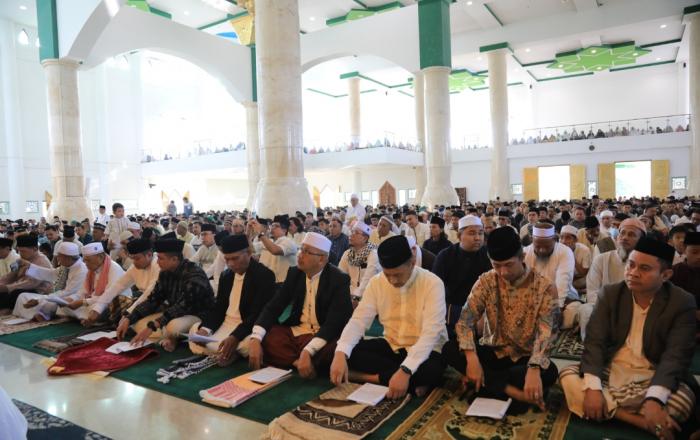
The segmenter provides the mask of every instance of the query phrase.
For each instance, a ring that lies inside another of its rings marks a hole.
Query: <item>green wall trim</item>
[[[307,88],[306,90],[332,98],[341,98],[349,96],[348,94],[343,94],[335,95],[331,93],[325,92],[321,90],[313,88]],[[369,90],[360,91],[361,94],[372,93],[377,91],[377,89],[367,89]]]
[[[451,67],[451,44],[450,21],[450,0],[420,0],[418,4],[420,60],[420,65],[421,69],[434,66],[442,66]]]
[[[169,13],[151,6],[149,6],[150,10],[150,12],[154,14],[170,20],[172,20],[172,14]]]
[[[500,42],[502,43],[497,43],[480,47],[479,50],[480,53],[484,53],[486,52],[493,51],[501,49],[507,49],[511,50],[507,42]]]
[[[485,87],[477,87],[469,88],[473,91],[487,90],[490,88],[487,86],[483,86]],[[511,83],[508,83],[507,85],[508,87],[522,85],[525,83],[519,82],[515,82]]]
[[[340,75],[340,79],[347,79],[360,76],[359,72],[355,71],[346,73]]]
[[[254,44],[250,46],[251,64],[252,86],[252,101],[257,103],[257,76],[256,53],[256,48]]]
[[[680,39],[676,39],[664,41],[642,45],[639,46],[642,48],[646,48],[659,46],[671,44],[679,43],[683,40],[679,38]]]
[[[399,90],[398,93],[400,93],[404,95],[409,97],[414,98],[414,95],[411,94],[402,90]]]
[[[340,75],[340,80],[356,77],[375,83],[385,88],[393,89],[398,88],[406,87],[412,84],[410,79],[408,82],[394,85],[387,84],[362,74],[356,71],[348,72]]]
[[[567,75],[554,77],[545,78],[541,79],[537,79],[538,82],[552,81],[555,80],[585,76],[593,75],[595,73],[591,72],[583,72],[585,73],[580,73],[571,75]]]
[[[657,62],[638,65],[623,67],[618,68],[614,68],[608,69],[612,72],[627,70],[640,68],[649,67],[667,64],[675,63],[676,62],[675,58],[674,60],[670,60]]]
[[[218,25],[223,23],[243,16],[247,16],[248,12],[247,11],[243,11],[234,15],[228,14],[227,13],[227,17],[199,27],[196,29],[200,30],[204,30]]]
[[[685,8],[684,7],[683,15],[688,15],[693,13],[700,12],[700,4],[696,4],[698,5],[689,6]]]
[[[376,89],[367,89],[369,90],[360,91],[360,94],[363,94],[375,92],[378,90]]]
[[[352,9],[344,15],[326,20],[326,26],[333,26],[352,21],[364,18],[392,10],[398,9],[403,7],[402,3],[398,1],[393,1],[385,4],[374,6],[368,6],[359,1],[354,1],[364,9]]]
[[[40,60],[51,59],[55,59],[59,58],[59,51],[58,28],[57,19],[56,0],[36,0],[37,16],[38,30],[38,34],[41,44],[39,52]]]
[[[500,19],[489,6],[485,3],[483,5],[487,10],[494,18],[499,24],[500,26],[504,26],[503,22]]]

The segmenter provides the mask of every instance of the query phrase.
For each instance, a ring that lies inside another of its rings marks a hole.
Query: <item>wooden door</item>
[[[396,194],[396,188],[387,181],[386,181],[379,190],[379,205],[392,205],[396,204],[397,197]]]

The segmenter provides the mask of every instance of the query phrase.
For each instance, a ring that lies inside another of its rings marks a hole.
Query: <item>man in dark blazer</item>
[[[262,310],[272,297],[275,291],[275,274],[265,266],[252,259],[248,239],[243,235],[233,235],[225,238],[221,244],[222,253],[228,269],[223,272],[220,277],[215,305],[204,317],[203,321],[193,326],[189,332],[213,338],[216,342],[200,343],[190,341],[190,350],[196,354],[218,354],[219,365],[224,366],[234,361],[240,356],[247,357],[251,331]]]
[[[311,378],[320,373],[327,375],[338,338],[353,312],[350,294],[350,277],[327,261],[331,247],[330,240],[318,233],[310,232],[305,236],[299,251],[297,266],[289,269],[286,279],[280,290],[266,306],[254,325],[249,350],[249,363],[253,369],[260,368],[263,362],[281,368],[296,367],[302,377]],[[292,308],[289,317],[279,324],[280,316],[287,307]]]
[[[691,387],[698,388],[689,372],[695,345],[695,301],[692,295],[667,281],[672,277],[673,246],[643,236],[629,256],[625,271],[625,282],[604,286],[589,321],[581,365],[567,368],[562,371],[560,378],[570,410],[581,417],[596,420],[615,418],[650,432],[659,438],[671,439],[693,412],[695,395]]]

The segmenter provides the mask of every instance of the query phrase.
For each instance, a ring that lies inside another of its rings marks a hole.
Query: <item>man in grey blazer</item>
[[[670,283],[674,249],[665,243],[642,237],[630,255],[625,268],[625,281],[604,287],[589,321],[581,364],[564,369],[559,376],[570,410],[581,417],[598,421],[615,418],[650,432],[660,439],[672,439],[682,423],[691,416],[695,402],[695,396],[689,385],[694,383],[689,369],[695,346],[695,319],[696,305],[692,295]]]

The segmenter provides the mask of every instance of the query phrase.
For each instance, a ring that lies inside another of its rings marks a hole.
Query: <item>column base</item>
[[[68,197],[63,199],[53,199],[50,206],[49,205],[48,214],[49,218],[56,216],[63,220],[71,221],[75,220],[79,222],[87,218],[92,222],[93,216],[87,197]]]
[[[283,214],[295,215],[298,210],[303,213],[316,211],[310,194],[308,188],[308,181],[303,177],[289,177],[287,178],[262,178],[258,186],[255,203],[255,211],[258,216],[265,218],[271,218],[276,215]]]
[[[439,186],[432,186],[428,185],[425,189],[425,191],[421,201],[421,205],[426,206],[429,210],[433,210],[434,206],[444,205],[446,206],[459,205],[459,198],[454,188],[450,186],[441,185]]]

